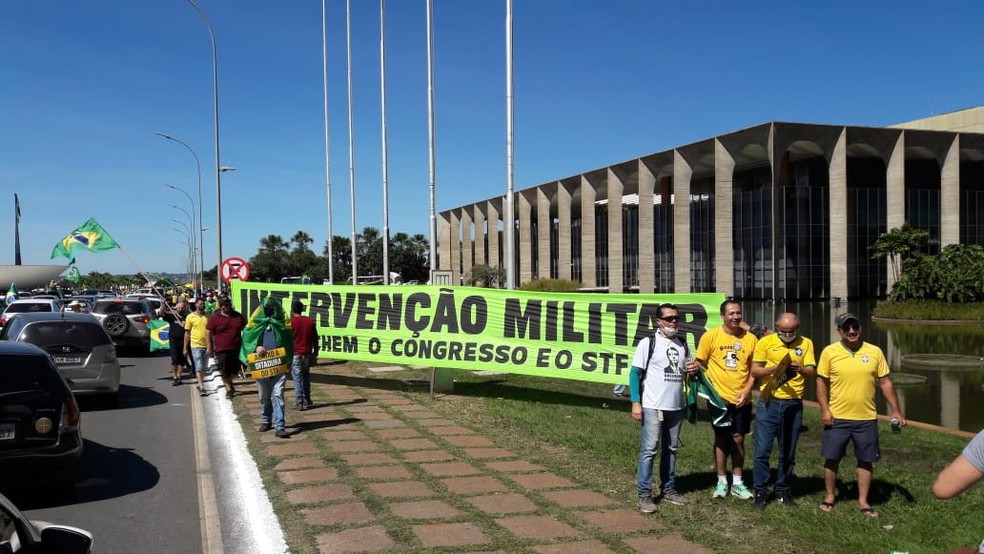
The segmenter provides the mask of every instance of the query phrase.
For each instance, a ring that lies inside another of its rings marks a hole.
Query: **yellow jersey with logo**
[[[728,403],[735,404],[739,393],[745,386],[750,376],[750,367],[757,339],[751,332],[743,331],[741,336],[727,334],[721,326],[707,332],[701,337],[696,354],[697,358],[706,361],[706,375],[721,399]]]
[[[776,365],[788,354],[791,362],[804,367],[816,365],[813,340],[799,335],[793,342],[787,344],[782,341],[778,334],[774,333],[764,337],[757,342],[753,358],[753,363],[761,363],[767,367]],[[770,381],[775,381],[771,386],[776,387],[771,397],[779,399],[802,399],[805,388],[805,378],[797,371],[788,368],[784,373],[775,375],[771,378],[760,378],[759,390],[763,391],[770,386]]]
[[[189,343],[191,348],[206,348],[206,329],[208,317],[204,315],[198,315],[194,313],[190,313],[186,318],[185,323],[186,332],[190,333]]]
[[[865,421],[876,419],[875,389],[878,379],[889,375],[890,371],[882,349],[864,341],[857,351],[851,351],[841,341],[825,347],[822,352],[817,367],[817,375],[829,380],[829,406],[834,419]]]

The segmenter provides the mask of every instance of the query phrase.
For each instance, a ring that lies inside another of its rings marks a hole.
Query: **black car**
[[[80,428],[81,413],[68,384],[46,352],[31,344],[0,340],[0,489],[37,485],[68,493],[74,488],[74,477],[83,452]]]

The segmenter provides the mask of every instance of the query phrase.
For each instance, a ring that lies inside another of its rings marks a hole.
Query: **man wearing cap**
[[[305,308],[304,304],[299,300],[294,300],[291,307],[292,314],[290,321],[294,336],[294,345],[291,370],[295,391],[295,409],[303,411],[311,408],[313,404],[310,392],[310,365],[317,352],[317,332],[314,320],[310,317],[302,315]]]
[[[789,486],[795,466],[795,455],[803,414],[803,397],[806,379],[815,377],[816,362],[812,340],[799,334],[800,321],[794,313],[782,313],[775,323],[775,333],[765,335],[756,343],[751,370],[752,377],[759,379],[760,396],[755,413],[753,482],[756,508],[765,509],[768,502],[768,484],[770,476],[770,461],[774,443],[778,442],[778,452],[777,475],[774,487],[776,500],[788,507],[796,506]]]
[[[214,350],[217,363],[226,392],[226,398],[231,400],[234,396],[235,390],[232,378],[240,371],[240,363],[239,356],[242,343],[241,333],[247,324],[245,318],[233,308],[231,300],[227,298],[220,301],[218,312],[210,318],[207,326],[208,340],[208,356],[213,354],[212,348],[214,340]]]
[[[824,426],[820,453],[824,459],[824,480],[826,495],[820,506],[820,511],[829,512],[834,509],[836,481],[840,462],[844,456],[848,442],[853,443],[857,464],[858,507],[863,514],[872,518],[880,517],[868,502],[873,472],[873,463],[880,459],[875,392],[877,383],[891,411],[891,417],[898,420],[900,426],[906,426],[885,356],[879,347],[862,341],[860,320],[852,314],[845,313],[836,317],[835,322],[841,340],[824,348],[817,366],[817,397],[821,412],[821,421]]]
[[[722,499],[728,496],[727,461],[730,456],[732,464],[732,480],[729,494],[743,500],[753,499],[753,495],[743,481],[743,466],[745,455],[744,439],[751,429],[752,409],[750,401],[754,380],[750,375],[750,369],[757,338],[743,326],[743,312],[740,304],[733,300],[725,300],[719,310],[724,324],[701,335],[696,354],[697,362],[705,371],[705,375],[719,396],[726,404],[727,413],[720,425],[713,425],[714,435],[714,459],[717,482],[711,498]]]

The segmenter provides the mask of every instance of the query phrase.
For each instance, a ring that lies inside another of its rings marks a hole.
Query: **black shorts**
[[[171,364],[174,366],[179,366],[184,367],[188,365],[188,361],[184,354],[183,349],[183,343],[181,344],[170,344],[170,354]]]
[[[830,460],[839,460],[844,457],[848,443],[853,442],[855,456],[859,462],[874,463],[880,459],[880,448],[878,434],[877,420],[856,421],[852,420],[835,420],[832,426],[824,428],[821,445],[821,454],[823,458]]]
[[[738,434],[746,435],[751,431],[752,413],[752,408],[751,403],[747,403],[743,406],[739,408],[734,404],[729,403],[727,406],[727,418],[731,421],[731,425],[721,427],[713,426],[713,429],[716,434],[729,434],[727,435]]]
[[[238,351],[224,351],[215,353],[215,356],[219,370],[223,378],[230,378],[239,374],[241,365]]]

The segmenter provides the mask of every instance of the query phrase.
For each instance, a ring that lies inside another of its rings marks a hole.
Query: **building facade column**
[[[466,279],[470,278],[472,274],[473,258],[473,238],[476,234],[473,231],[472,218],[472,212],[470,207],[462,207],[461,214],[462,240],[462,274]]]
[[[715,196],[714,215],[715,259],[715,288],[717,292],[722,292],[727,296],[734,296],[734,268],[733,193],[733,178],[735,162],[733,157],[719,139],[715,139]],[[775,248],[773,244],[773,257],[772,264],[775,268]]]
[[[583,174],[581,180],[581,267],[582,283],[584,287],[592,288],[597,286],[595,248],[595,210],[596,188]]]
[[[899,228],[905,223],[905,131],[902,131],[896,141],[888,160],[886,167],[886,218],[887,230]],[[896,281],[890,260],[886,258],[887,291],[891,291]]]
[[[846,127],[841,132],[834,147],[829,164],[829,229],[834,230],[848,230],[847,200]],[[830,249],[830,273],[829,278],[831,290],[829,295],[833,298],[841,298],[846,300],[848,296],[848,285],[847,232],[837,232],[833,231],[829,233]]]
[[[439,229],[438,234],[438,260],[437,269],[445,271],[451,270],[451,229],[450,212],[443,212],[438,215],[438,225]]]
[[[608,167],[606,183],[608,214],[607,236],[608,250],[608,273],[609,293],[619,294],[623,292],[625,284],[623,264],[624,238],[622,226],[623,220],[622,200],[624,185],[621,179],[612,169]]]
[[[638,281],[640,294],[652,294],[655,289],[655,257],[654,250],[655,246],[654,217],[654,199],[655,177],[641,158],[638,162],[638,227]]]
[[[475,264],[489,265],[485,255],[485,244],[487,233],[485,226],[485,216],[480,203],[473,205],[473,218],[475,229],[475,235],[474,254]]]
[[[489,200],[486,205],[487,215],[488,253],[488,264],[490,268],[503,268],[504,266],[500,259],[500,234],[499,227],[500,217],[499,202],[501,202],[501,198],[496,200]],[[502,286],[506,283],[499,283]]]
[[[460,285],[462,281],[461,264],[461,237],[460,208],[451,210],[450,215],[450,254],[452,277],[452,285]]]
[[[572,218],[571,207],[571,191],[559,180],[556,184],[557,195],[558,217],[558,278],[564,280],[572,280],[572,256],[571,233]]]
[[[538,229],[537,240],[538,259],[537,270],[537,279],[551,279],[551,250],[552,218],[550,212],[551,203],[550,192],[552,185],[539,185],[535,190],[537,213],[537,225]]]
[[[517,288],[533,279],[531,270],[532,262],[532,201],[531,196],[535,191],[524,190],[516,193],[516,198],[518,226],[518,252],[519,256],[518,265],[519,272],[516,284]]]
[[[674,153],[673,198],[674,196],[673,225],[674,240],[673,247],[674,269],[674,293],[689,293],[691,289],[691,244],[690,233],[691,221],[690,198],[692,168],[679,151],[675,149]]]
[[[960,135],[956,134],[953,139],[949,148],[941,170],[940,225],[940,245],[941,249],[949,245],[959,244],[960,240]]]

